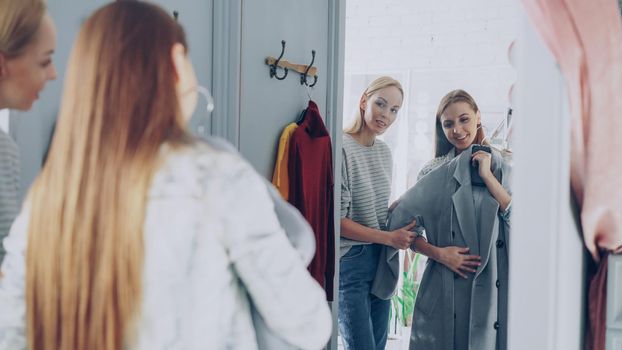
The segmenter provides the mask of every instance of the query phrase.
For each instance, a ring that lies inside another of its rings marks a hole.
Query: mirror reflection
[[[338,320],[340,343],[346,349],[505,349],[507,341],[508,248],[511,206],[511,177],[512,93],[515,76],[513,57],[517,8],[509,2],[453,5],[413,3],[402,8],[414,19],[403,25],[390,14],[383,14],[370,3],[355,1],[347,4],[346,27],[346,62],[341,187],[340,303]],[[369,59],[382,49],[391,51],[393,59]]]
[[[182,110],[184,127],[200,136],[225,135],[234,143],[226,152],[241,153],[265,179],[274,167],[274,147],[284,126],[295,123],[301,134],[313,126],[322,126],[322,131],[308,138],[324,137],[322,164],[335,165],[322,173],[307,160],[298,177],[322,177],[320,213],[284,196],[268,201],[251,200],[246,193],[237,194],[248,207],[240,213],[233,210],[221,214],[250,221],[227,232],[249,232],[259,227],[280,235],[284,259],[271,245],[271,268],[292,267],[300,280],[299,297],[283,293],[283,286],[257,297],[251,276],[235,269],[263,267],[260,260],[231,268],[233,280],[242,281],[232,293],[251,293],[251,301],[244,299],[245,316],[259,318],[241,339],[261,343],[260,328],[276,336],[282,347],[322,348],[334,322],[332,345],[352,349],[505,349],[507,334],[508,250],[511,211],[512,125],[512,86],[516,78],[512,58],[517,5],[509,0],[459,4],[402,1],[396,9],[373,1],[353,0],[345,3],[345,68],[342,116],[330,108],[327,96],[342,96],[328,87],[331,69],[327,35],[286,16],[279,17],[278,28],[290,28],[287,34],[268,26],[263,16],[250,16],[269,6],[294,12],[279,2],[244,3],[240,57],[237,81],[221,74],[215,61],[224,38],[211,36],[220,12],[217,2],[194,3],[160,0],[167,28],[183,23],[191,44],[172,42],[162,61],[172,60],[169,88]],[[52,82],[57,76],[56,61],[63,76],[74,38],[83,24],[104,1],[89,5],[74,1],[52,4],[28,0],[34,23],[26,22],[18,44],[0,35],[0,110],[11,109],[11,115],[0,111],[0,240],[7,236],[27,192],[45,160],[66,82]],[[288,80],[269,79],[263,59],[280,49],[263,43],[278,43],[287,38],[287,59],[301,71],[308,71],[310,61],[320,73],[314,83],[301,87],[293,69]],[[308,1],[309,22],[329,23],[324,6]],[[134,92],[156,86],[152,74],[137,75]],[[291,209],[295,207],[295,239],[278,214]],[[71,125],[91,133],[75,115],[72,123],[61,128],[61,135],[71,135]],[[93,91],[93,84],[89,85],[73,76],[73,91]],[[280,310],[300,305],[291,315],[270,315],[265,306]],[[220,79],[232,84],[234,92],[211,89]],[[70,161],[54,164],[59,174],[70,167]],[[227,118],[209,119],[211,111],[228,113]],[[58,139],[68,154],[77,145]],[[296,320],[302,324],[295,333],[286,331]],[[269,219],[250,218],[262,209]],[[334,239],[332,225],[340,228],[341,236]],[[3,11],[0,20],[7,24],[9,11]],[[259,35],[247,28],[266,27]],[[253,35],[265,37],[265,42],[250,40]],[[301,307],[315,302],[312,313]],[[320,240],[318,234],[320,225],[327,232]],[[333,174],[341,185],[332,189]],[[243,238],[231,249],[245,247]],[[24,110],[40,118],[25,118]],[[232,257],[221,266],[238,263]],[[330,304],[334,315],[331,323],[328,313]],[[0,244],[0,262],[6,251]],[[340,272],[334,279],[334,261]],[[317,144],[308,147],[319,154]],[[275,277],[274,285],[286,282]],[[113,105],[107,95],[104,105]],[[336,206],[333,219],[331,198]],[[59,207],[47,211],[60,214]],[[206,97],[197,100],[197,91]],[[340,304],[331,303],[335,295]]]

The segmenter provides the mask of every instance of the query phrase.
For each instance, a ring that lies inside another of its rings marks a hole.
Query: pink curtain
[[[528,15],[555,57],[564,75],[568,91],[572,117],[571,156],[571,183],[580,207],[585,244],[595,260],[599,260],[598,249],[622,253],[622,153],[622,98],[622,22],[617,0],[523,0]]]
[[[589,327],[586,333],[586,349],[601,350],[605,349],[606,289],[607,254],[622,252],[622,153],[622,62],[622,21],[617,0],[522,0],[532,24],[541,35],[556,59],[564,75],[569,96],[571,115],[571,185],[579,204],[584,241],[595,262],[599,264],[597,273],[591,279],[589,291]]]

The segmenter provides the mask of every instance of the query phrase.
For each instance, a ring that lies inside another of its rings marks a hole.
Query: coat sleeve
[[[254,305],[270,329],[277,335],[291,344],[303,349],[321,349],[329,339],[332,328],[330,312],[325,299],[325,292],[309,273],[295,250],[289,242],[276,217],[273,204],[261,179],[247,163],[240,160],[237,165],[223,176],[226,180],[222,187],[221,215],[224,229],[222,240],[236,273],[247,291]]]
[[[503,158],[501,168],[502,172],[502,176],[501,183],[504,189],[512,196],[511,184],[512,180],[512,172],[511,165]],[[506,209],[506,210],[499,212],[499,216],[502,220],[503,224],[507,226],[507,231],[509,231],[510,225],[510,220],[512,208],[512,200],[510,203]]]
[[[27,242],[27,225],[29,213],[24,212],[18,216],[13,225],[9,235],[4,242],[7,253],[2,265],[0,281],[0,350],[13,350],[26,349],[26,316],[25,293],[25,277],[26,273],[25,258]]]
[[[342,151],[341,174],[341,207],[340,214],[342,218],[350,217],[351,215],[350,211],[352,198],[351,193],[349,179],[349,174],[347,164],[347,156],[344,149]]]
[[[383,246],[379,259],[380,260],[372,286],[371,293],[379,298],[387,300],[391,298],[395,291],[399,277],[400,266],[399,265],[399,256],[398,252],[395,248],[388,246]],[[397,205],[389,214],[387,221],[387,229],[394,230],[403,227],[410,223],[417,217],[418,223],[424,221],[419,217],[414,213],[417,213],[417,208],[413,205],[416,201],[416,194],[418,190],[415,186],[406,192],[400,199]],[[422,226],[418,225],[418,231],[421,232]]]
[[[434,200],[438,198],[438,193],[435,193],[440,186],[434,180],[442,178],[438,176],[423,177],[400,198],[395,208],[390,211],[387,226],[389,230],[394,230],[405,226],[416,220],[416,225],[411,231],[415,232],[418,236],[422,236],[427,240],[430,233],[426,231],[426,216],[430,217],[437,205]]]

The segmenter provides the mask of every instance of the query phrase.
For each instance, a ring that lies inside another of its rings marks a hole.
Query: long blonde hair
[[[185,129],[175,88],[175,70],[171,56],[171,48],[176,43],[186,44],[183,30],[166,12],[154,5],[136,1],[117,1],[98,10],[84,23],[70,57],[58,124],[47,162],[32,188],[28,198],[31,208],[26,266],[26,288],[28,348],[35,350],[118,350],[132,344],[133,331],[141,306],[143,262],[144,258],[143,229],[148,191],[153,174],[157,168],[159,150],[164,142],[179,147],[191,141]]]
[[[365,96],[369,99],[373,94],[382,89],[387,87],[392,86],[396,87],[401,93],[403,98],[404,96],[403,89],[399,81],[387,76],[381,76],[370,83],[369,85],[363,93],[361,97]],[[364,111],[359,105],[355,118],[353,122],[349,127],[345,129],[345,132],[351,134],[356,134],[362,130],[365,124],[364,117]]]
[[[45,2],[41,0],[0,0],[0,52],[8,58],[13,58],[19,56],[35,36],[41,23],[46,10]]]

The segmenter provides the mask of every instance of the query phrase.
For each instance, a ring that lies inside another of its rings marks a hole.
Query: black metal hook
[[[288,73],[288,69],[286,67],[282,68],[284,69],[284,75],[280,78],[277,74],[277,69],[279,61],[280,61],[284,54],[285,47],[286,41],[282,39],[281,43],[282,45],[282,49],[281,53],[274,63],[270,65],[270,78],[274,77],[278,80],[282,80],[285,79]]]
[[[173,11],[173,16],[175,21],[178,21],[178,15],[179,15],[178,11],[174,10],[176,11]]]
[[[309,85],[307,81],[307,76],[309,71],[313,65],[315,58],[316,51],[312,49],[312,60],[310,64],[307,67],[304,73],[301,73],[301,75],[300,79],[301,85],[305,85],[310,87],[314,87],[317,82],[318,76],[316,75],[314,76],[314,80],[313,84]]]

